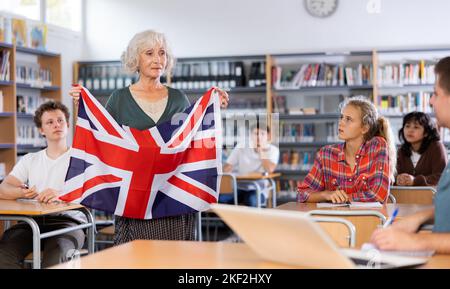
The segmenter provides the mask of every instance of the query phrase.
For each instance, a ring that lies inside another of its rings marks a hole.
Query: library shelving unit
[[[228,108],[222,112],[223,128],[224,151],[225,157],[229,154],[236,143],[249,136],[248,130],[253,121],[265,119],[267,117],[266,86],[267,77],[266,72],[266,55],[247,55],[244,56],[208,57],[186,58],[179,58],[175,65],[172,76],[169,82],[172,87],[180,89],[186,93],[191,103],[195,101],[210,87],[216,86],[228,91],[230,100]]]
[[[434,117],[429,101],[433,93],[435,80],[434,69],[436,62],[440,59],[450,55],[450,48],[437,48],[435,49],[418,49],[396,50],[380,50],[375,52],[377,81],[376,92],[377,98],[374,100],[380,112],[389,117],[394,131],[398,132],[402,124],[402,116],[411,111],[422,111],[429,114]],[[450,141],[450,130],[441,128],[441,134],[442,140],[447,147],[449,147]],[[395,133],[396,140],[398,143],[398,135]]]
[[[3,104],[0,111],[0,163],[4,163],[6,175],[11,171],[17,160],[17,155],[40,149],[45,146],[45,142],[39,136],[32,120],[35,109],[45,100],[50,99],[61,101],[61,55],[53,53],[34,49],[26,48],[4,43],[0,43],[0,50],[4,56],[6,50],[9,54],[9,78],[0,80],[0,87]]]
[[[279,113],[280,131],[279,146],[281,151],[280,162],[277,170],[282,173],[281,188],[281,195],[287,194],[291,199],[295,197],[297,182],[302,180],[312,166],[317,149],[325,145],[338,142],[336,134],[338,119],[338,104],[346,97],[353,95],[365,95],[373,101],[381,114],[389,118],[398,144],[397,133],[401,126],[403,115],[411,111],[423,111],[434,116],[428,102],[433,92],[434,76],[434,65],[440,58],[450,55],[450,48],[440,49],[379,50],[338,53],[314,53],[274,55],[270,56],[271,88],[267,90],[268,99],[273,99],[272,106],[268,105],[268,112]],[[450,148],[450,134],[448,129],[441,129],[442,140],[446,146]]]
[[[73,67],[73,81],[85,87],[104,105],[105,105],[108,98],[114,90],[122,88],[134,83],[137,79],[136,75],[129,74],[124,72],[120,61],[116,60],[110,61],[90,61],[76,62]]]
[[[16,91],[15,83],[14,82],[15,68],[13,64],[15,60],[15,50],[13,46],[8,44],[0,43],[0,47],[2,67],[6,60],[8,62],[4,65],[9,67],[9,73],[6,73],[2,68],[2,78],[0,81],[1,100],[2,106],[0,112],[0,172],[1,170],[0,180],[2,180],[6,174],[10,172],[15,163],[16,157],[15,131],[16,125],[15,113],[16,105],[15,99]]]
[[[347,97],[357,95],[366,96],[374,102],[382,115],[389,117],[396,137],[403,116],[406,112],[417,110],[432,113],[428,103],[433,90],[434,76],[434,64],[438,59],[450,54],[450,48],[438,49],[388,50],[378,50],[237,56],[182,58],[177,59],[173,72],[164,81],[172,87],[180,89],[186,93],[191,101],[196,101],[210,86],[217,86],[229,91],[230,99],[229,107],[223,111],[224,129],[224,152],[225,158],[234,145],[248,135],[250,120],[266,118],[267,122],[277,128],[274,140],[280,149],[280,160],[277,170],[282,176],[278,184],[281,199],[291,200],[295,198],[297,182],[302,180],[312,166],[316,151],[323,146],[340,142],[337,138],[337,128],[339,116],[339,103]],[[104,102],[114,89],[125,86],[136,81],[136,77],[122,73],[119,61],[97,61],[95,62],[77,62],[74,66],[74,80],[90,88],[94,95]],[[448,129],[440,131],[445,145],[450,148],[450,133]]]
[[[374,93],[373,78],[373,51],[358,51],[356,52],[279,54],[269,56],[270,68],[270,87],[267,91],[268,99],[272,99],[268,108],[268,113],[278,114],[280,159],[277,169],[282,175],[279,184],[279,194],[282,199],[291,200],[295,199],[297,182],[302,180],[313,164],[316,152],[320,147],[338,142],[337,135],[337,127],[339,115],[338,107],[340,102],[346,97],[354,95],[363,95],[372,99]]]

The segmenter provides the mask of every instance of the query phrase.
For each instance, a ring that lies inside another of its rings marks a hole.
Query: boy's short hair
[[[69,123],[70,113],[68,109],[65,105],[58,101],[53,101],[53,100],[44,103],[38,107],[36,111],[33,119],[35,124],[38,128],[42,128],[42,114],[43,116],[44,112],[58,110],[62,111],[64,113],[66,120],[67,123]]]
[[[270,127],[265,123],[261,123],[259,122],[250,126],[250,130],[252,133],[255,129],[262,130],[266,130],[267,133],[270,133]]]
[[[445,90],[446,94],[450,94],[450,57],[446,57],[441,59],[440,59],[438,63],[435,66],[435,73],[439,75],[439,81],[438,85],[443,89]]]

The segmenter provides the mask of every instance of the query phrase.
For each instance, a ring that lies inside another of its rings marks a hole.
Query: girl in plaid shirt
[[[374,104],[364,97],[357,96],[345,100],[340,106],[341,115],[339,122],[339,137],[344,143],[326,146],[318,151],[313,167],[304,180],[298,187],[298,202],[322,202],[343,203],[351,201],[370,202],[378,201],[384,203],[387,198],[390,184],[394,179],[396,163],[396,150],[389,122],[386,118],[379,116]]]

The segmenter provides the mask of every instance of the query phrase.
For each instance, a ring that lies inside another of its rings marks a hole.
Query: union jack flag
[[[82,88],[79,104],[78,114],[69,167],[60,199],[67,202],[80,203],[88,207],[131,218],[148,219],[166,217],[207,210],[210,204],[217,202],[222,164],[222,133],[219,100],[213,88],[206,92],[201,98],[182,113],[175,114],[171,121],[163,123],[147,130],[139,130],[125,126],[120,126],[87,89]]]

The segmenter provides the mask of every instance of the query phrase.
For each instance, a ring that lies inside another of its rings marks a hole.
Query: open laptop
[[[298,266],[314,268],[389,268],[412,267],[426,263],[427,258],[416,258],[390,255],[381,253],[377,250],[365,251],[350,249],[339,249],[329,235],[316,223],[305,214],[300,212],[271,209],[261,209],[249,207],[232,205],[214,204],[210,206],[240,238],[263,259]]]

